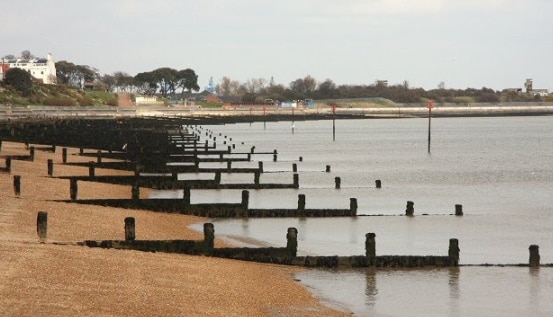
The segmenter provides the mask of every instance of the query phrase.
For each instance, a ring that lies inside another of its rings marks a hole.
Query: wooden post
[[[101,150],[98,150],[97,153],[97,163],[101,164],[100,163],[102,162],[102,154]]]
[[[301,155],[299,158],[300,163],[301,162],[303,161],[303,157]]]
[[[341,187],[341,181],[340,177],[335,177],[335,189],[340,189]]]
[[[533,268],[537,268],[541,265],[540,264],[539,245],[530,245],[529,250],[530,255],[529,256],[529,267]]]
[[[49,176],[53,176],[53,161],[52,159],[48,159],[47,162],[48,177]]]
[[[451,238],[449,241],[448,257],[449,257],[451,267],[452,266],[458,266],[459,260],[459,254],[460,250],[459,248],[458,239]]]
[[[299,175],[298,173],[294,173],[293,176],[293,182],[294,188],[299,188]]]
[[[9,173],[11,173],[11,161],[12,161],[11,157],[7,157],[5,160],[6,167],[6,171]]]
[[[375,257],[376,255],[376,250],[375,233],[367,233],[366,236],[365,246],[366,256],[369,257]]]
[[[455,207],[455,215],[458,216],[463,216],[463,209],[461,204],[456,204]]]
[[[358,206],[357,199],[355,198],[350,198],[350,215],[355,217],[356,215],[357,217],[357,212]]]
[[[306,199],[305,194],[299,194],[298,197],[298,205],[297,210],[298,208],[298,214],[303,215],[305,212]]]
[[[408,216],[413,216],[414,214],[414,202],[410,201],[407,201],[406,209],[405,214]]]
[[[260,183],[260,172],[256,171],[254,174],[254,183],[255,185],[259,185]]]
[[[230,170],[232,166],[232,161],[229,159],[227,162],[227,169],[229,169]]]
[[[221,174],[220,172],[216,172],[215,174],[215,178],[214,180],[217,185],[220,185],[221,181]]]
[[[276,148],[273,152],[273,161],[276,162],[277,160],[277,153],[278,155]]]
[[[286,237],[287,239],[287,245],[286,247],[289,253],[292,257],[296,257],[297,253],[297,244],[298,246],[297,240],[298,230],[295,228],[291,227],[289,228],[288,228]]]
[[[247,190],[243,190],[242,193],[241,208],[242,206],[242,216],[248,217],[249,213],[248,214],[249,208],[249,191]]]
[[[125,239],[126,241],[130,241],[135,240],[136,236],[135,223],[135,218],[131,217],[127,217],[124,219],[125,225]]]
[[[191,190],[189,185],[187,184],[186,184],[183,189],[183,200],[185,208],[185,210],[189,211],[190,210],[191,202]]]
[[[70,197],[72,201],[75,201],[77,199],[78,193],[78,188],[77,179],[75,178],[71,178],[70,181]]]
[[[206,251],[211,250],[214,248],[214,234],[215,232],[213,223],[204,223],[203,229],[204,231],[204,245],[206,249]]]
[[[262,161],[259,161],[258,164],[258,168],[260,173],[263,173],[264,171],[264,165]]]
[[[16,196],[19,197],[21,194],[21,176],[19,175],[14,175],[13,179],[14,191]]]
[[[94,161],[89,161],[89,177],[95,177],[95,165]]]
[[[331,170],[331,169],[330,165],[326,165],[326,171],[328,174]]]
[[[39,211],[37,215],[37,234],[41,243],[45,243],[47,238],[47,227],[48,213],[44,211]]]
[[[381,184],[381,180],[376,180],[375,183],[376,188],[380,189],[382,185]]]
[[[33,146],[31,147],[30,148],[30,160],[33,161],[34,161],[35,155],[35,147]]]
[[[292,164],[292,169],[293,173],[297,173],[298,169],[297,168],[297,164],[295,163]]]
[[[63,164],[66,164],[67,162],[68,153],[68,149],[66,148],[62,148],[62,160]]]

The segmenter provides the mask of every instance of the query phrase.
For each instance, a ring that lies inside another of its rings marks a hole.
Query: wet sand
[[[124,217],[135,216],[137,239],[202,239],[203,235],[188,228],[189,224],[207,221],[200,217],[84,205],[53,201],[69,199],[69,181],[47,177],[47,159],[54,159],[54,176],[88,175],[88,168],[63,165],[60,147],[55,153],[36,150],[34,162],[12,160],[12,174],[0,172],[0,311],[2,316],[349,316],[350,312],[340,312],[324,305],[293,277],[298,268],[188,255],[88,248],[75,244],[86,239],[124,239]],[[131,187],[96,183],[78,182],[78,198],[86,199],[101,198],[130,198]],[[48,238],[46,244],[39,243],[36,231],[36,218],[38,211],[48,211]],[[22,143],[3,142],[0,154],[29,154]],[[13,175],[21,175],[21,196],[16,198],[13,187]],[[89,162],[91,158],[74,155],[79,150],[69,148],[69,162],[82,161]],[[130,172],[96,169],[96,175],[133,174]],[[216,239],[216,246],[222,246],[226,243]],[[141,189],[142,198],[149,193]],[[0,166],[5,166],[2,158]]]

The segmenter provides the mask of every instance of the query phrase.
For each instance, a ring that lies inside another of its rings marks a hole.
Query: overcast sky
[[[448,88],[486,87],[496,89],[522,87],[526,78],[534,79],[534,88],[553,89],[553,0],[282,0],[274,1],[252,0],[148,0],[101,0],[87,1],[65,0],[34,0],[24,1],[0,0],[0,57],[10,54],[18,56],[24,49],[41,58],[52,52],[55,61],[63,60],[97,68],[103,75],[122,70],[131,75],[161,67],[180,69],[191,68],[198,74],[200,87],[205,87],[212,76],[217,84],[223,76],[243,82],[251,78],[274,78],[275,82],[287,85],[293,80],[310,75],[319,81],[329,78],[337,84],[373,84],[377,79],[388,80],[390,84],[400,84],[407,80],[411,87],[436,88],[441,81]]]

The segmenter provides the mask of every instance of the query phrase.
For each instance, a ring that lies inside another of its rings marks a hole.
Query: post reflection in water
[[[378,292],[377,285],[377,273],[375,268],[368,268],[365,273],[366,278],[365,299],[366,306],[372,308],[376,305]]]
[[[459,267],[453,267],[448,269],[448,274],[449,278],[448,285],[449,283],[450,301],[449,305],[450,311],[450,316],[459,316],[459,304],[460,296],[459,279],[461,271]]]

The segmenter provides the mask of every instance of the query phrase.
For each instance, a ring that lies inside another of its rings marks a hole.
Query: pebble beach
[[[77,245],[84,240],[124,239],[124,217],[136,218],[136,239],[202,239],[204,234],[189,229],[189,225],[208,221],[199,217],[69,203],[69,180],[55,177],[87,175],[88,168],[63,164],[59,147],[56,153],[36,150],[34,161],[12,160],[11,172],[0,172],[0,316],[348,316],[352,314],[327,306],[311,294],[293,275],[302,269],[282,266],[187,255],[93,248]],[[112,198],[130,198],[131,187],[79,181],[79,199]],[[46,243],[40,243],[36,229],[36,218],[39,211],[48,211],[48,230]],[[22,155],[30,153],[23,143],[3,142],[0,155]],[[79,149],[68,148],[69,162],[88,162],[90,158],[78,156]],[[21,175],[21,193],[17,197],[13,187],[13,175]],[[131,172],[96,169],[96,175],[124,175]],[[52,159],[54,163],[53,177],[48,176],[47,159]],[[216,239],[215,246],[226,246],[227,242]],[[147,197],[148,191],[141,191],[141,197]]]

